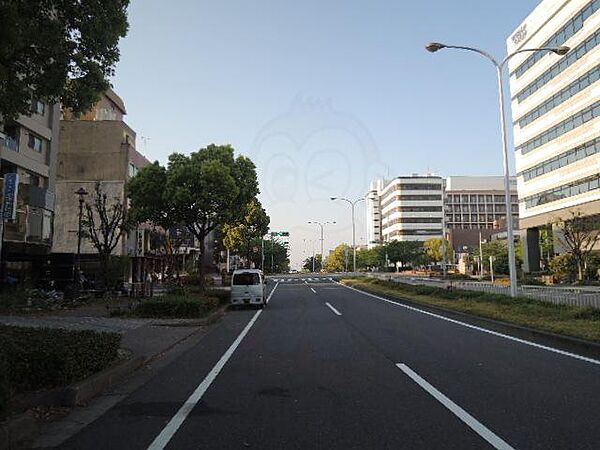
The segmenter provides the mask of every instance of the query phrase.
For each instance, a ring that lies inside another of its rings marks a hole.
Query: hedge
[[[116,333],[55,329],[0,326],[0,416],[6,413],[8,401],[11,395],[23,392],[67,385],[85,378],[106,368],[116,359],[122,336]]]
[[[212,297],[201,298],[185,297],[166,296],[144,301],[134,310],[133,314],[138,317],[149,318],[199,318],[204,316],[219,305],[219,299]]]

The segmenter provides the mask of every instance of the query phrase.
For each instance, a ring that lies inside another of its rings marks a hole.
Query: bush
[[[134,311],[134,315],[138,317],[151,318],[199,318],[204,316],[219,305],[219,299],[212,297],[204,297],[198,298],[182,296],[166,296],[142,302]]]
[[[77,331],[69,330],[0,326],[0,409],[5,408],[0,413],[6,412],[6,400],[12,394],[45,388],[50,388],[67,385],[85,378],[104,369],[116,359],[122,336],[115,333],[100,333],[92,331]]]
[[[560,255],[556,256],[550,261],[549,266],[552,273],[559,281],[563,283],[567,283],[575,281],[577,274],[577,266],[574,257],[569,253],[565,253]]]

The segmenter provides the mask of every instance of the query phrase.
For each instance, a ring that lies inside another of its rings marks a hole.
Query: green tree
[[[564,253],[554,257],[550,260],[549,267],[552,274],[562,283],[572,283],[577,277],[577,264],[572,254],[568,253]]]
[[[385,254],[382,246],[380,246],[370,249],[361,249],[357,251],[357,268],[360,270],[364,270],[370,268],[381,268],[385,263]]]
[[[577,280],[582,281],[584,280],[587,263],[590,254],[600,239],[600,215],[589,216],[585,216],[580,213],[572,213],[570,218],[565,220],[560,220],[557,225],[561,228],[562,233],[557,236],[559,241],[569,252],[574,258],[577,268]]]
[[[501,274],[509,274],[509,262],[507,241],[503,240],[497,240],[488,242],[482,244],[483,264],[484,270],[490,272],[490,256],[493,257],[493,263],[494,273]],[[516,245],[516,255],[515,255],[517,267],[521,267],[522,261],[521,251],[518,251],[519,245]],[[479,254],[475,248],[475,255],[478,256]]]
[[[431,261],[436,262],[441,262],[444,260],[443,251],[444,241],[440,238],[432,238],[425,241],[423,245],[425,251]],[[453,252],[451,244],[448,240],[445,240],[446,250],[446,255],[447,261],[451,261],[452,259]]]
[[[130,182],[130,192],[132,207],[136,212],[136,219],[141,221],[165,218],[186,227],[200,243],[199,274],[200,281],[204,286],[204,271],[205,243],[207,236],[219,226],[242,220],[247,212],[246,207],[259,193],[255,167],[251,160],[243,156],[235,157],[233,148],[228,145],[222,146],[210,145],[188,155],[177,153],[171,154],[166,168],[155,167],[144,174],[140,182],[141,186],[135,186],[135,182]],[[151,172],[161,176],[160,183],[149,180]]]
[[[263,207],[257,199],[253,199],[245,208],[246,212],[242,219],[241,223],[223,225],[223,245],[230,250],[242,250],[247,262],[249,265],[251,261],[251,250],[254,248],[253,241],[260,240],[268,232],[270,219]]]
[[[324,265],[324,269],[329,272],[341,272],[345,271],[352,266],[352,251],[350,247],[346,244],[340,244],[335,248],[325,260]]]
[[[288,250],[284,244],[276,240],[264,240],[264,252],[265,256],[264,269],[265,273],[285,273],[289,272],[289,263],[290,265]],[[260,257],[260,252],[257,256]]]
[[[424,251],[422,242],[414,241],[391,241],[385,245],[385,249],[384,250],[387,255],[388,260],[393,264],[400,263],[404,266],[408,266],[415,265],[421,262]]]
[[[320,254],[316,254],[314,257],[314,266],[313,263],[313,256],[310,257],[305,259],[303,263],[303,270],[311,272],[313,271],[313,267],[315,272],[320,272],[322,269],[322,258]]]
[[[110,77],[114,75],[114,68],[119,59],[118,41],[128,32],[127,11],[129,0],[95,0],[77,1],[55,0],[0,1],[0,116],[13,120],[20,114],[29,115],[31,98],[38,98],[51,103],[59,103],[77,113],[85,112],[100,98],[100,94],[108,89]]]

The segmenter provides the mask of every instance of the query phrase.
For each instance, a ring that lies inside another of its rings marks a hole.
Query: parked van
[[[255,269],[240,269],[234,271],[232,276],[231,293],[231,305],[258,305],[262,308],[266,305],[265,290],[265,283],[264,276],[261,270]]]

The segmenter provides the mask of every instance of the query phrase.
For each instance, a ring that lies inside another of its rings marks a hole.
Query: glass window
[[[252,272],[245,272],[243,273],[234,274],[233,279],[233,285],[256,285],[260,284],[260,277],[258,273]]]
[[[42,139],[37,136],[33,134],[29,134],[28,145],[28,147],[38,152],[42,152],[43,148],[43,143]]]

